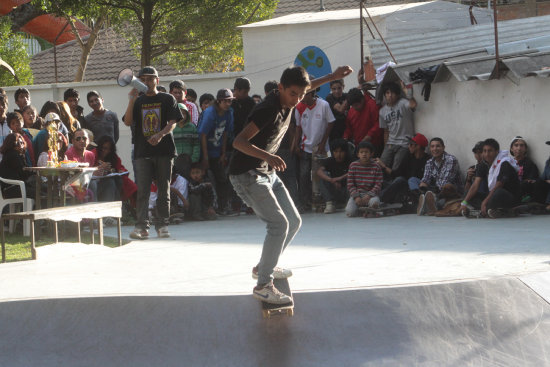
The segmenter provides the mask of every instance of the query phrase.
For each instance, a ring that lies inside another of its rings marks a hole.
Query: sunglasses
[[[88,140],[88,137],[84,136],[79,136],[74,139],[77,141],[83,141],[81,140],[85,141]]]

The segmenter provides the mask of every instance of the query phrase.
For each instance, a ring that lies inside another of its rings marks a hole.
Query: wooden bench
[[[58,221],[69,221],[77,223],[78,233],[78,242],[81,242],[80,225],[82,219],[90,219],[90,228],[92,244],[94,243],[94,230],[93,219],[98,219],[98,232],[100,240],[100,244],[103,245],[103,225],[102,218],[107,217],[114,217],[117,219],[118,239],[119,246],[122,246],[121,230],[122,202],[116,201],[114,202],[101,202],[62,207],[58,207],[31,211],[3,214],[1,217],[0,229],[1,233],[1,242],[2,262],[5,262],[5,245],[4,222],[11,219],[26,219],[30,220],[31,249],[32,259],[36,259],[35,236],[35,221],[40,220],[49,220],[54,222],[55,243],[59,243],[58,232]]]

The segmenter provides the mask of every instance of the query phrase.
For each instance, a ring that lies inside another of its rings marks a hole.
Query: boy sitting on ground
[[[204,178],[205,172],[200,162],[196,162],[191,164],[190,179],[188,186],[189,196],[189,205],[188,216],[193,220],[203,221],[206,220],[216,220],[216,213],[214,207],[214,203],[215,197],[213,188],[211,182],[206,182]]]
[[[316,173],[319,178],[319,185],[321,194],[326,203],[324,214],[334,213],[336,209],[336,204],[340,203],[345,204],[348,198],[347,183],[348,169],[351,162],[348,152],[349,152],[348,143],[345,139],[335,139],[331,145],[331,152],[332,156],[323,160],[320,164],[320,166]]]
[[[182,222],[182,218],[188,209],[189,208],[188,193],[188,181],[183,177],[176,173],[172,173],[170,188],[170,224],[178,224]],[[156,209],[157,193],[156,179],[151,186],[151,190],[149,202],[149,209],[154,216],[157,217]]]
[[[357,156],[359,159],[351,164],[348,173],[347,186],[350,196],[346,209],[346,216],[353,217],[357,215],[358,207],[378,208],[380,204],[380,200],[378,196],[382,186],[383,176],[381,168],[373,159],[375,148],[370,142],[361,142],[357,147]]]

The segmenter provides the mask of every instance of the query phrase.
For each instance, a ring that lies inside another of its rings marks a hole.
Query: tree
[[[12,23],[8,17],[0,17],[0,33],[3,37],[0,37],[0,60],[11,66],[14,70],[18,78],[18,81],[7,68],[0,68],[0,86],[28,85],[33,83],[33,75],[30,66],[30,58],[27,51],[23,36],[15,33],[11,30]]]
[[[242,68],[242,40],[241,33],[236,27],[250,22],[262,20],[270,17],[275,8],[277,0],[189,0],[185,1],[161,0],[96,0],[95,3],[119,9],[125,14],[124,21],[119,23],[118,31],[126,35],[140,55],[142,66],[153,64],[155,60],[162,56],[178,69],[193,68],[197,71],[226,71]]]

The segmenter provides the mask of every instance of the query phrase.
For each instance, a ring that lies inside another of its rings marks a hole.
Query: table
[[[58,200],[57,206],[65,206],[66,202],[66,189],[68,185],[79,180],[85,181],[89,182],[94,171],[96,171],[98,167],[76,167],[72,168],[64,167],[25,167],[24,170],[35,172],[37,176],[35,196],[35,209],[41,209],[42,204],[40,199],[41,183],[41,177],[47,177],[47,207],[52,209]],[[59,186],[54,180],[54,178],[59,178]]]

